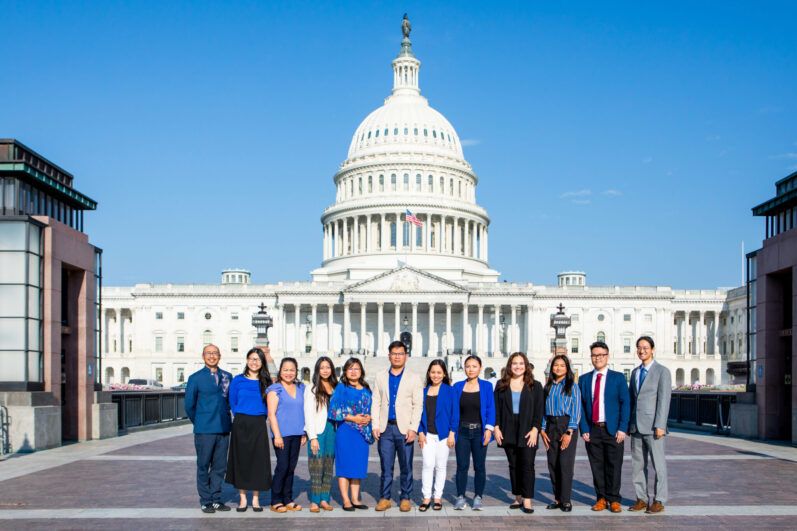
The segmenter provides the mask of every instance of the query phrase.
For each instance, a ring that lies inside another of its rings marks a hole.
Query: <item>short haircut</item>
[[[392,342],[388,345],[388,352],[392,351],[395,348],[402,348],[406,354],[407,348],[405,344],[401,341],[397,340]]]
[[[600,348],[604,349],[608,352],[609,351],[609,347],[608,346],[605,342],[601,341],[596,341],[591,344],[589,348],[590,352],[594,349],[596,348]]]
[[[653,339],[649,336],[643,335],[638,338],[636,342],[636,346],[638,347],[640,341],[644,341],[648,342],[651,348],[655,348],[655,344]]]

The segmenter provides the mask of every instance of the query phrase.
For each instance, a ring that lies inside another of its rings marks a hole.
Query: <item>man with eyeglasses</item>
[[[624,442],[628,428],[630,412],[630,402],[629,391],[624,375],[608,368],[609,349],[605,342],[597,341],[590,345],[591,361],[594,369],[580,377],[578,384],[581,392],[582,406],[582,415],[579,425],[586,448],[592,472],[597,501],[592,507],[592,511],[602,511],[608,509],[613,513],[622,513],[620,492],[622,467],[624,452]]]
[[[642,336],[636,341],[637,355],[642,364],[632,371],[629,387],[631,406],[630,426],[633,478],[637,500],[628,510],[633,511],[644,511],[649,514],[655,514],[663,511],[668,495],[667,471],[664,448],[664,439],[667,432],[667,424],[672,388],[670,370],[654,360],[655,348],[654,340],[648,336]],[[648,504],[648,483],[647,466],[648,461],[652,464],[656,476],[653,500]]]
[[[405,370],[408,355],[406,346],[400,341],[394,341],[388,346],[390,366],[388,370],[377,375],[373,389],[371,414],[373,435],[377,439],[381,466],[380,497],[375,511],[384,511],[392,507],[391,494],[395,460],[398,456],[400,472],[400,510],[405,513],[411,510],[411,499],[413,479],[412,466],[414,445],[423,409],[423,382],[420,376]]]

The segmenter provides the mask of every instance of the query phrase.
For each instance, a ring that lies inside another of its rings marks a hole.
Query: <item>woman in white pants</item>
[[[436,359],[431,362],[427,370],[423,412],[418,432],[418,439],[422,452],[423,461],[422,478],[422,488],[423,500],[418,510],[425,513],[431,505],[434,510],[441,510],[443,489],[446,479],[446,467],[450,449],[454,447],[456,434],[459,424],[459,409],[455,403],[455,396],[445,364],[442,360]]]

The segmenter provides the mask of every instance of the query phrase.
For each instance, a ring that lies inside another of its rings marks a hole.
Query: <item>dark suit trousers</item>
[[[620,502],[621,473],[624,453],[624,445],[616,442],[615,437],[608,433],[605,427],[593,425],[590,432],[590,442],[585,444],[591,468],[597,499],[604,498],[609,502]]]
[[[569,445],[565,450],[561,450],[561,444],[560,439],[567,429],[570,416],[547,417],[547,427],[546,432],[550,440],[550,444],[547,452],[548,468],[551,480],[555,500],[561,503],[571,503],[571,496],[575,461],[578,438],[578,429],[574,430]]]
[[[509,471],[512,493],[513,495],[525,498],[534,498],[535,475],[534,462],[537,448],[524,445],[513,445],[504,443],[503,448],[507,456],[509,467]]]
[[[205,505],[215,502],[221,502],[222,483],[227,467],[227,457],[229,441],[229,434],[194,434],[197,463],[197,488],[201,505]]]

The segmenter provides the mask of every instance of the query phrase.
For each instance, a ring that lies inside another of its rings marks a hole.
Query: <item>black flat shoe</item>
[[[249,506],[239,507],[241,506],[237,507],[236,508],[236,512],[242,513],[247,511],[248,507]],[[254,511],[254,508],[253,509]]]
[[[435,502],[432,507],[434,511],[438,511],[442,510],[443,506],[441,502]]]
[[[342,508],[345,511],[350,512],[354,512],[356,508],[354,505],[346,507],[348,506],[343,505]]]
[[[566,503],[561,505],[561,511],[566,512],[571,512],[572,510],[572,504],[570,503]]]
[[[534,509],[532,508],[527,508],[523,506],[523,507],[520,508],[523,513],[530,514],[534,513]]]
[[[426,512],[430,507],[431,506],[431,502],[426,502],[428,503],[422,503],[418,506],[418,510],[421,512]]]
[[[253,512],[261,512],[264,510],[262,506],[256,506],[258,507],[253,506],[252,508]]]
[[[516,502],[509,505],[509,509],[514,509],[512,510],[519,509],[522,507],[522,503],[518,503]]]
[[[361,503],[359,504],[353,504],[353,506],[351,506],[355,509],[362,510],[367,510],[368,508],[368,506]]]
[[[549,510],[562,509],[563,505],[558,502],[553,502],[546,506],[546,509]]]
[[[223,503],[218,502],[214,502],[212,505],[215,511],[219,511],[224,512],[229,511],[232,509],[231,508]]]

